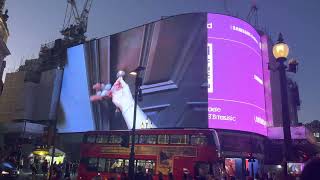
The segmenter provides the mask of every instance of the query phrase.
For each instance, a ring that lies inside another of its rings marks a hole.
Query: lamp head
[[[289,53],[289,48],[288,46],[284,41],[282,34],[280,33],[278,38],[278,42],[273,46],[273,54],[276,59],[280,59],[287,58]]]

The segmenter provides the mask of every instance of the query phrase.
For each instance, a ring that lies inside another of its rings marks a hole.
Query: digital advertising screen
[[[208,41],[207,51],[208,67],[208,127],[213,128],[235,130],[252,132],[264,135],[267,135],[267,124],[265,106],[263,66],[261,51],[261,46],[260,37],[256,30],[249,24],[237,18],[216,14],[208,14],[207,19]]]
[[[269,76],[264,77],[266,63],[268,59],[267,54],[263,55],[262,50],[267,53],[267,47],[262,46],[260,36],[254,28],[244,21],[234,17],[219,14],[197,13],[189,13],[166,18],[125,31],[89,41],[82,45],[76,46],[68,49],[68,61],[64,70],[60,102],[61,106],[61,112],[59,126],[61,132],[79,132],[91,130],[116,130],[131,129],[133,121],[133,99],[136,77],[130,73],[140,66],[145,68],[140,74],[142,81],[139,96],[136,128],[209,128],[233,130],[257,133],[263,135],[267,134],[268,119],[266,115],[266,103],[265,98],[270,92],[265,90],[266,86],[270,87]],[[90,101],[90,96],[104,93],[105,89],[96,92],[91,88],[97,83],[110,84],[109,87],[116,85],[121,93],[112,94],[101,101]],[[124,72],[120,86],[117,75],[120,70]]]
[[[86,131],[95,130],[95,127],[93,119],[91,104],[89,97],[90,96],[88,83],[87,78],[87,74],[85,57],[84,50],[84,45],[78,45],[67,50],[67,62],[64,68],[61,90],[60,99],[60,103],[58,109],[58,120],[57,127],[60,133],[69,132],[82,132]]]
[[[289,174],[296,175],[300,175],[302,172],[304,167],[304,163],[297,163],[289,162],[291,163],[287,163],[288,170],[287,170]]]
[[[98,82],[106,84],[117,85],[117,73],[121,71],[125,72],[119,93],[113,93],[112,98],[107,98],[103,101],[98,101],[92,103],[95,114],[96,126],[98,130],[116,130],[131,129],[133,122],[133,102],[132,97],[135,92],[135,76],[130,74],[139,66],[146,68],[140,74],[142,81],[141,92],[139,97],[136,124],[136,129],[147,128],[176,128],[181,127],[204,128],[208,128],[208,115],[207,68],[207,30],[206,26],[207,22],[207,13],[191,13],[166,18],[92,41],[86,44],[88,68],[88,73],[91,87]],[[131,93],[129,96],[126,84],[129,88]],[[121,106],[118,109],[114,106]],[[119,102],[117,105],[113,102]]]

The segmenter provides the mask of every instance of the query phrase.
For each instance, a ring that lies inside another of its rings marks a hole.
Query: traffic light
[[[129,140],[130,138],[129,137],[131,136],[127,135],[122,135],[121,138],[121,146],[123,147],[127,147],[128,149],[129,145]]]

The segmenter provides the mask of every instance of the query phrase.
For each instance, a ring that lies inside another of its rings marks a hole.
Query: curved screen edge
[[[234,130],[251,132],[263,135],[267,135],[267,130],[268,122],[266,119],[266,114],[264,88],[263,66],[261,50],[261,45],[260,36],[254,28],[246,22],[236,18],[224,15],[216,14],[207,14],[208,45],[207,49],[208,63],[208,127],[210,128]]]

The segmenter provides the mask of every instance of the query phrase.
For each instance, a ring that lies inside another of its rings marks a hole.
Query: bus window
[[[87,170],[90,171],[97,171],[97,165],[98,159],[96,158],[88,158]]]
[[[129,165],[129,161],[127,158],[124,163],[124,172],[127,173],[128,173]]]
[[[108,141],[108,136],[106,135],[97,135],[96,142],[97,143],[107,143]]]
[[[107,135],[103,135],[102,139],[102,143],[108,143],[109,136]]]
[[[158,135],[158,144],[169,144],[169,135]]]
[[[112,164],[110,163],[112,163],[110,159],[106,159],[106,163],[105,170],[107,172],[112,172],[111,169]]]
[[[149,173],[153,174],[154,172],[155,166],[155,162],[151,160],[147,160],[146,163],[145,168],[147,173]]]
[[[156,144],[157,140],[157,136],[155,135],[150,135],[149,134],[147,143],[150,144]]]
[[[157,136],[155,135],[140,135],[139,143],[142,144],[156,144],[157,138]]]
[[[116,173],[121,173],[123,169],[124,165],[123,159],[111,159],[111,164],[110,162],[111,166],[110,168],[111,172]]]
[[[189,136],[187,135],[171,135],[170,138],[170,144],[189,144]]]
[[[91,143],[95,143],[96,137],[95,135],[88,135],[86,141],[86,142]]]
[[[98,172],[104,172],[105,171],[106,163],[106,159],[102,158],[99,158],[98,163]]]
[[[138,144],[139,140],[139,136],[137,135],[135,135],[135,143]],[[129,141],[131,144],[132,138],[131,140],[132,136],[130,134],[130,141]]]
[[[138,167],[134,169],[139,169],[143,170],[144,173],[145,161],[146,160],[137,160],[136,163],[136,167]]]
[[[192,135],[191,138],[191,144],[194,145],[206,145],[208,144],[208,140],[206,136],[202,135]]]
[[[136,168],[134,169],[142,171],[144,173],[148,173],[153,174],[154,172],[155,166],[155,162],[151,160],[137,160],[135,161],[136,165]]]
[[[108,143],[113,144],[117,144],[121,142],[121,137],[117,135],[110,135],[108,141]]]

